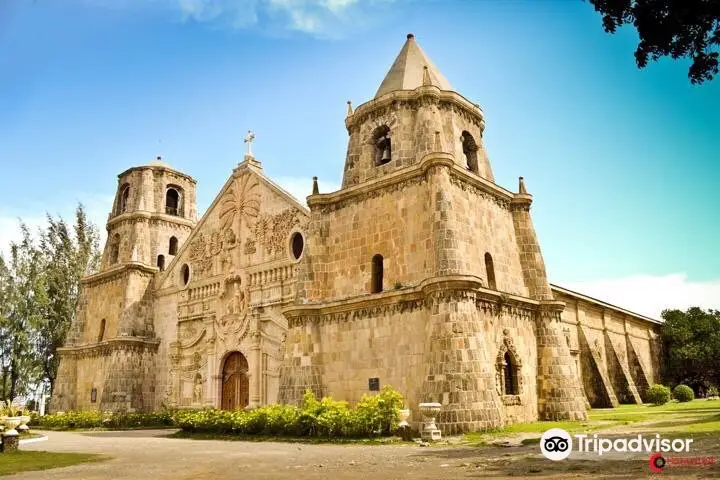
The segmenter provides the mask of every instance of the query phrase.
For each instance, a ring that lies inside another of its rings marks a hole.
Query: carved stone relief
[[[285,242],[292,228],[300,222],[297,210],[289,208],[275,215],[260,215],[255,224],[254,232],[258,242],[265,247],[267,254],[274,254],[283,251],[285,246]]]

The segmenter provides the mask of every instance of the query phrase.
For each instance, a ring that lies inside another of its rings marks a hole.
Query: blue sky
[[[662,61],[638,71],[632,55],[638,38],[632,29],[608,36],[591,5],[583,1],[239,0],[12,0],[0,6],[0,245],[14,238],[17,216],[37,224],[45,211],[70,217],[75,202],[82,201],[102,226],[109,211],[119,172],[161,154],[167,162],[197,178],[199,210],[203,213],[245,151],[242,140],[250,127],[257,135],[253,150],[266,172],[298,197],[310,194],[312,175],[319,175],[321,191],[335,190],[340,183],[348,137],[343,123],[347,99],[357,105],[371,99],[410,31],[458,92],[483,106],[486,116],[485,142],[498,183],[514,191],[520,174],[535,197],[533,215],[551,280],[653,316],[666,306],[720,307],[720,225],[716,211],[720,205],[720,80],[698,87],[689,85],[686,61]]]

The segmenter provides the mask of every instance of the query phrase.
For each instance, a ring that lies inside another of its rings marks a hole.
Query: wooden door
[[[247,359],[239,352],[234,352],[227,356],[223,366],[222,381],[222,391],[221,408],[224,410],[232,410],[247,407],[249,403],[249,380],[247,375],[248,369]]]

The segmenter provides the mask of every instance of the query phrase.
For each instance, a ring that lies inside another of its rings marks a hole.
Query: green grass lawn
[[[94,462],[106,460],[110,457],[95,454],[77,453],[68,453],[37,451],[26,451],[20,450],[16,452],[0,454],[0,475],[9,475],[29,471],[45,470],[54,468],[65,467],[88,462]]]
[[[632,425],[640,431],[651,431],[655,433],[707,433],[720,432],[720,400],[695,400],[690,402],[682,403],[674,402],[659,406],[651,405],[622,405],[616,408],[606,409],[595,409],[588,411],[588,421],[558,421],[525,423],[510,425],[504,428],[491,431],[466,434],[464,440],[473,444],[482,445],[500,437],[510,437],[523,434],[534,434],[538,436],[550,428],[561,428],[569,432],[596,432],[615,427]],[[532,443],[533,441],[529,439],[523,443]]]

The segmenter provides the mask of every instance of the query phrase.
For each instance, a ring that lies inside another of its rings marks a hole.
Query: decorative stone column
[[[252,408],[260,406],[261,402],[261,394],[260,396],[262,379],[262,364],[261,351],[262,337],[260,331],[257,330],[252,333],[252,338],[251,349],[253,361],[254,379],[251,383],[251,390],[249,406]],[[257,329],[257,322],[254,322]]]

